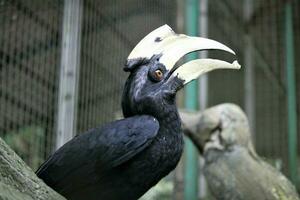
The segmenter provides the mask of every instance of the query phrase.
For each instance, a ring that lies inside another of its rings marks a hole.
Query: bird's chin
[[[167,80],[164,84],[164,88],[166,88],[166,93],[170,94],[171,95],[176,96],[176,93],[181,89],[184,87],[184,80],[180,79],[179,77],[174,75],[175,74],[170,74]]]
[[[176,92],[172,91],[167,91],[164,96],[163,99],[163,101],[167,104],[171,104],[169,105],[175,104],[176,96]]]

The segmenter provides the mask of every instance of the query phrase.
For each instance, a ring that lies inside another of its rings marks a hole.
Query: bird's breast
[[[137,156],[136,159],[133,159],[131,165],[130,163],[129,169],[135,169],[136,179],[131,179],[134,181],[133,185],[143,185],[149,188],[156,184],[159,180],[171,172],[175,168],[179,161],[182,153],[183,147],[183,136],[179,128],[177,131],[168,129],[168,131],[164,129],[160,129],[159,133],[151,145]]]

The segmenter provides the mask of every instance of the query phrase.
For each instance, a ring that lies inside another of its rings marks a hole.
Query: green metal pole
[[[185,155],[184,188],[184,200],[196,200],[198,196],[198,154],[197,150],[191,141],[187,137],[185,140]],[[186,34],[194,36],[198,35],[199,4],[198,0],[186,0],[185,22],[186,24]],[[185,107],[190,110],[197,110],[198,106],[197,100],[198,98],[198,85],[197,81],[193,81],[186,86],[185,91]],[[188,55],[187,60],[197,59],[197,53],[192,54]]]
[[[297,124],[296,101],[296,94],[295,71],[294,57],[293,30],[293,21],[292,6],[290,1],[288,1],[285,6],[285,35],[286,63],[286,67],[287,95],[287,99],[288,121],[288,149],[289,169],[290,177],[291,181],[295,184],[297,183],[297,143]]]

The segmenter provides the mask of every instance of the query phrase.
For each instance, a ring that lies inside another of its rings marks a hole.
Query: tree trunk
[[[66,200],[66,199],[49,187],[41,180],[34,173],[18,155],[0,138],[0,199],[9,200]]]

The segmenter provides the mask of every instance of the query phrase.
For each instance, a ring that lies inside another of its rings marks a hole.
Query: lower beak
[[[184,85],[197,78],[201,75],[216,69],[240,69],[241,67],[237,61],[235,61],[232,63],[228,63],[228,62],[215,59],[197,59],[188,62],[182,65],[175,70],[172,74],[172,76],[176,76],[183,81]]]

